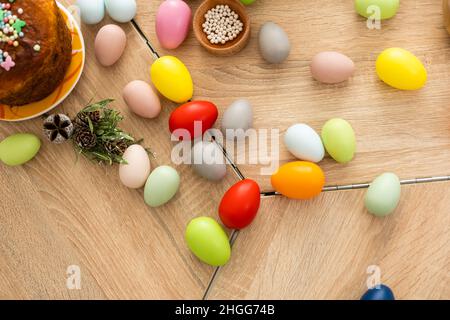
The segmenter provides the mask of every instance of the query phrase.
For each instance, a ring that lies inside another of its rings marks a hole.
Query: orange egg
[[[289,198],[296,199],[301,199],[303,200],[312,198],[320,194],[325,183],[325,177],[323,172],[319,166],[313,163],[304,161],[297,161],[288,163],[280,167],[276,173],[271,178],[272,185],[276,191]]]

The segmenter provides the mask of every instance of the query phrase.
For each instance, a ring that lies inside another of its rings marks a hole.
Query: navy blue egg
[[[390,288],[384,285],[380,285],[368,290],[361,298],[361,300],[395,300],[394,294]]]

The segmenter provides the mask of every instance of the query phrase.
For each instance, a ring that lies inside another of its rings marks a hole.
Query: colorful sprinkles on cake
[[[25,36],[23,29],[27,25],[26,22],[20,19],[19,16],[23,14],[24,10],[21,8],[17,8],[17,14],[14,14],[12,10],[12,5],[16,0],[8,0],[8,2],[4,2],[0,3],[0,45],[6,44],[2,51],[0,48],[0,67],[7,71],[11,70],[16,64],[16,63],[13,59],[9,54],[6,46],[17,47],[21,46],[19,40]],[[35,52],[40,52],[40,47],[37,43],[33,48]]]

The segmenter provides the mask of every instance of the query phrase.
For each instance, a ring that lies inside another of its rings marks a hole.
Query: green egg
[[[243,3],[245,5],[249,5],[255,2],[257,0],[240,0],[242,4]]]
[[[384,216],[388,215],[394,211],[398,205],[400,199],[401,187],[399,179],[395,174],[391,173],[384,173],[376,178],[371,184],[367,191],[365,198],[365,205],[368,211],[373,214],[377,216]]]
[[[399,7],[399,0],[355,0],[355,6],[357,13],[366,18],[372,17],[376,18],[377,11],[379,8],[379,14],[381,20],[392,18],[396,14]]]
[[[172,199],[178,191],[180,184],[180,177],[177,171],[173,168],[169,166],[160,166],[155,169],[149,176],[145,185],[144,194],[145,203],[152,207],[157,207],[162,205],[166,203]]]
[[[195,256],[205,263],[206,263],[212,266],[223,266],[229,261],[231,254],[231,250],[228,237],[223,229],[214,219],[207,217],[200,217],[192,220],[188,225],[186,229],[185,238],[188,246]]]
[[[15,166],[22,165],[34,158],[40,149],[41,143],[38,137],[32,134],[26,133],[20,133],[9,136],[0,143],[0,160],[4,163],[9,166]]]
[[[345,120],[336,118],[330,120],[323,126],[321,134],[322,140],[325,148],[329,155],[335,160],[340,163],[347,163],[353,159],[356,148],[356,140],[354,131],[350,124]]]

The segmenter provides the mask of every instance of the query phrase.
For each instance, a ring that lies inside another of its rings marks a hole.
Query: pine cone
[[[73,134],[73,141],[82,149],[88,150],[93,148],[97,145],[97,140],[96,135],[92,133],[89,129],[90,128],[78,127]]]
[[[106,151],[110,152],[109,153],[117,155],[122,156],[128,147],[128,143],[124,140],[118,140],[120,141],[112,142],[106,142],[104,146],[105,146]]]
[[[78,113],[76,118],[74,122],[80,126],[87,126],[89,125],[88,118],[90,119],[93,124],[97,124],[101,119],[102,114],[101,114],[100,110],[96,110],[98,111],[89,112],[87,113],[82,111]]]
[[[74,128],[74,124],[73,126],[71,119],[67,115],[61,114],[54,114],[47,117],[44,121],[43,126],[43,130],[45,135],[51,142],[59,144],[64,142],[71,138]]]
[[[102,118],[102,114],[101,114],[100,110],[96,110],[98,111],[94,111],[89,113],[89,117],[94,124],[98,124],[96,123],[100,122],[101,118]]]
[[[74,120],[73,118],[73,123],[74,123],[76,127],[87,127],[88,125],[85,115],[82,113],[78,113]]]

